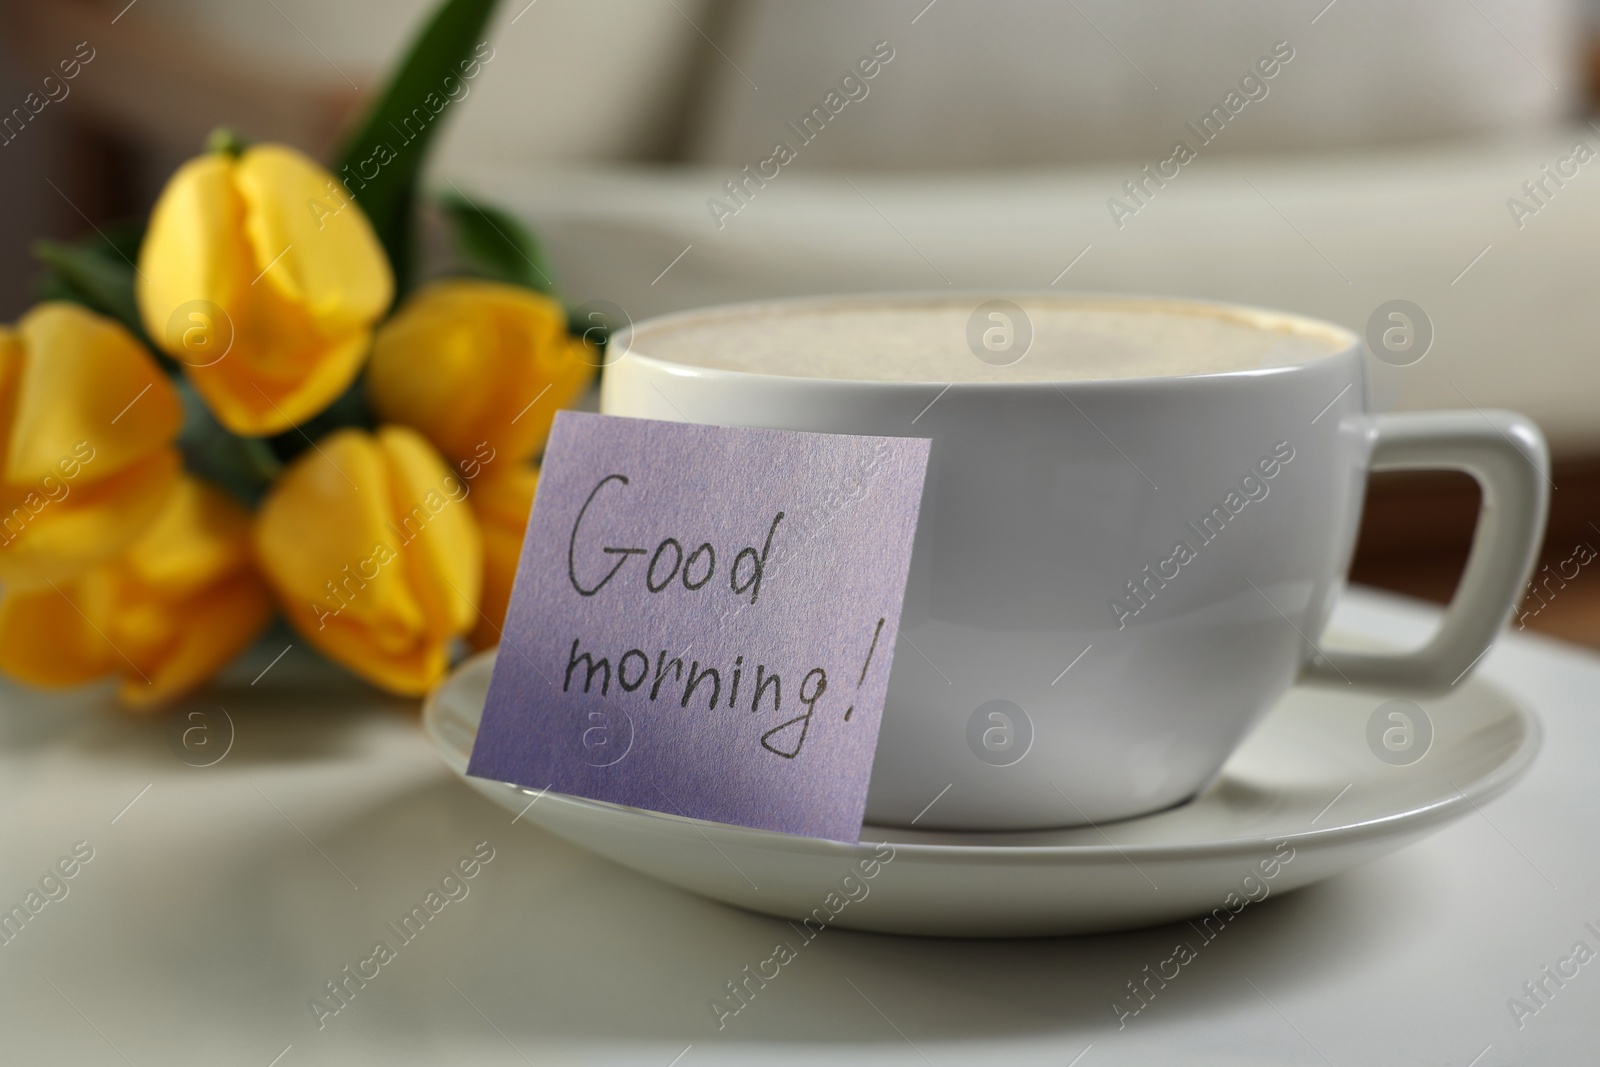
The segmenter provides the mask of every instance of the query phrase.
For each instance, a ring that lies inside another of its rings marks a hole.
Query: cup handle
[[[1433,688],[1448,688],[1478,662],[1509,617],[1535,561],[1543,536],[1549,499],[1549,456],[1542,434],[1531,420],[1513,411],[1477,410],[1384,414],[1371,417],[1370,470],[1451,469],[1469,473],[1479,484],[1483,495],[1471,548],[1458,588],[1431,640],[1417,650],[1399,653],[1369,653],[1328,649],[1306,668],[1309,674],[1334,681]]]

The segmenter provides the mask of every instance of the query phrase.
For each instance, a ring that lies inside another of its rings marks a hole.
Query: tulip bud
[[[475,485],[470,499],[481,529],[483,544],[483,585],[477,624],[468,637],[469,644],[478,651],[499,643],[538,479],[538,468],[517,466],[502,470],[491,470]]]
[[[173,443],[182,425],[182,411],[175,389],[145,349],[119,324],[72,304],[53,302],[39,305],[22,318],[14,331],[0,326],[0,470],[0,579],[8,589],[34,588],[68,580],[114,556],[135,540],[161,509],[178,476],[179,457]]]
[[[199,685],[239,653],[258,635],[272,615],[271,596],[252,566],[249,514],[225,495],[185,475],[167,492],[160,513],[128,550],[113,561],[51,588],[9,591],[0,602],[0,670],[22,682],[45,686],[75,685],[113,674],[120,678],[119,697],[130,706],[142,708],[161,704]]]
[[[255,534],[257,556],[287,618],[308,641],[332,659],[385,690],[406,695],[421,695],[445,674],[452,644],[476,622],[482,571],[480,528],[467,501],[470,485],[448,467],[422,435],[406,427],[386,426],[371,434],[351,429],[334,432],[295,460],[278,479],[258,512]]]
[[[372,324],[389,308],[394,279],[382,249],[363,211],[330,174],[294,150],[278,145],[257,145],[236,156],[216,151],[190,161],[173,175],[156,203],[140,253],[137,299],[147,333],[165,351],[182,364],[186,375],[222,425],[240,435],[263,436],[285,431],[319,413],[352,384],[368,351]]]
[[[505,464],[522,462],[542,451],[556,411],[571,404],[590,381],[598,359],[588,344],[567,334],[565,313],[556,301],[530,290],[493,282],[464,279],[436,283],[419,291],[378,331],[366,380],[369,397],[381,418],[417,427],[450,461],[465,462],[486,442]]]

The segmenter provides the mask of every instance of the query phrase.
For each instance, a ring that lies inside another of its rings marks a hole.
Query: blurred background
[[[1420,306],[1434,338],[1423,359],[1402,367],[1373,360],[1375,402],[1397,408],[1513,407],[1537,418],[1553,443],[1556,488],[1545,556],[1513,624],[1600,648],[1600,461],[1600,243],[1600,0],[1279,0],[1203,5],[1170,0],[1128,6],[1108,0],[807,0],[506,0],[489,39],[493,50],[452,108],[431,181],[510,207],[544,238],[569,303],[606,299],[636,318],[712,302],[825,292],[962,287],[1155,292],[1274,306],[1325,317],[1363,332],[1379,307],[1400,298]],[[221,124],[327,158],[345,125],[417,28],[425,0],[0,0],[0,317],[14,319],[33,295],[32,239],[74,237],[148,209],[165,176]],[[1468,548],[1478,492],[1464,475],[1385,475],[1373,479],[1354,579],[1442,602],[1450,596]],[[1164,184],[1145,178],[1182,140],[1198,151]],[[1194,132],[1216,108],[1225,116],[1205,141]],[[75,78],[44,80],[76,58]],[[794,158],[768,164],[781,140]]]

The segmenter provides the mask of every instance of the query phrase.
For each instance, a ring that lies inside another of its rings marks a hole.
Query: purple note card
[[[849,842],[859,839],[929,451],[928,440],[716,427],[562,411],[549,441],[483,716],[467,772],[475,776],[712,821]]]

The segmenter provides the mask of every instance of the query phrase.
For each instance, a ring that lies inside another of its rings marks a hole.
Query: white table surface
[[[1506,1003],[1581,940],[1600,952],[1600,868],[1600,657],[1543,639],[1508,635],[1482,663],[1484,674],[1519,693],[1543,719],[1546,744],[1528,777],[1507,795],[1423,843],[1333,880],[1255,905],[1120,1032],[1111,1004],[1144,967],[1168,958],[1187,926],[1083,938],[1011,942],[950,942],[825,931],[719,1033],[706,1002],[791,932],[783,922],[713,904],[623,870],[510,818],[451,777],[424,740],[412,710],[314,671],[298,644],[253,687],[273,647],[216,697],[237,723],[235,745],[216,766],[189,767],[168,747],[168,722],[109,715],[90,697],[44,698],[7,689],[0,703],[0,907],[11,908],[79,840],[95,855],[0,952],[0,1062],[103,1065],[603,1064],[694,1067],[707,1063],[1110,1064],[1580,1064],[1600,1057],[1600,958],[1587,964],[1519,1030]],[[481,840],[496,857],[321,1030],[306,1002],[344,966],[365,959],[387,928]],[[1341,607],[1341,620],[1383,637],[1417,638],[1429,623],[1425,608],[1363,594]]]

